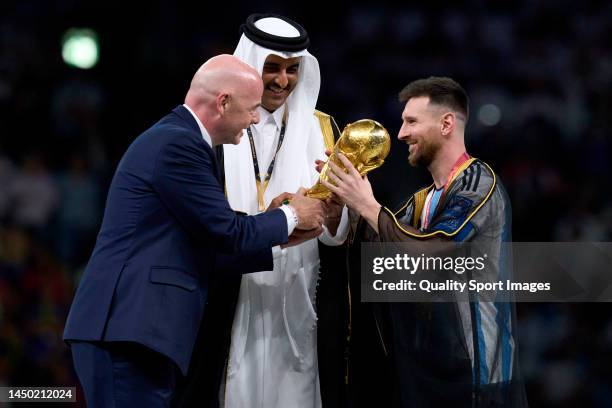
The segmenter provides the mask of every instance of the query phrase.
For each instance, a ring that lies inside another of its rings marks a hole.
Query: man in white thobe
[[[223,163],[227,197],[233,210],[255,215],[266,208],[274,197],[284,192],[296,192],[299,187],[311,187],[318,178],[314,161],[326,159],[325,150],[333,145],[333,132],[338,133],[332,117],[315,110],[320,84],[318,61],[307,51],[308,37],[303,28],[291,20],[275,15],[251,15],[247,21],[234,55],[252,66],[262,75],[264,86],[259,123],[246,130],[240,145],[223,147]],[[315,299],[319,268],[318,241],[310,240],[298,246],[284,249],[274,248],[274,270],[243,275],[232,328],[231,343],[224,380],[220,392],[221,406],[228,408],[316,408],[321,406],[318,372]],[[325,231],[318,239],[326,245],[337,245],[343,242],[348,230],[346,210],[336,206]]]

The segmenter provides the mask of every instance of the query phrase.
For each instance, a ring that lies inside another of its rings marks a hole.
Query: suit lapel
[[[224,189],[227,197],[227,192],[225,186],[225,182],[224,159],[224,154],[223,145],[219,145],[214,147],[216,159],[217,160],[219,176],[219,180]]]
[[[213,169],[213,173],[221,185],[223,185],[222,179],[219,168],[219,163],[217,160],[217,156],[213,150],[204,139],[202,135],[199,127],[196,121],[190,112],[183,106],[179,104],[172,112],[176,114],[186,123],[188,127],[196,133],[204,149],[211,158]]]
[[[216,154],[212,154],[212,158],[213,168],[215,176],[221,185],[224,186],[224,184],[221,177],[219,167],[219,163],[217,160],[217,156]]]

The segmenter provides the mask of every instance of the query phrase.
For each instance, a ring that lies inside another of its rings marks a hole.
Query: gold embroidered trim
[[[494,191],[496,184],[496,176],[490,166],[483,162],[482,162],[489,170],[493,177],[493,182],[491,187],[484,199],[469,215],[466,219],[456,230],[451,233],[449,233],[440,230],[425,234],[415,234],[403,228],[396,218],[394,213],[386,207],[382,208],[393,220],[395,224],[402,232],[411,237],[421,239],[430,238],[438,235],[442,235],[448,237],[452,237],[458,233],[463,228],[488,200]],[[456,173],[452,180],[454,180],[461,171],[465,169],[461,166]],[[470,164],[475,160],[477,159],[471,159]]]

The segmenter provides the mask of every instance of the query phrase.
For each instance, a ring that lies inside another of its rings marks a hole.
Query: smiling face
[[[262,76],[264,88],[262,99],[262,106],[271,113],[283,105],[290,94],[296,86],[298,79],[298,74],[300,61],[300,57],[290,58],[286,59],[271,53],[265,60],[262,72]]]
[[[429,104],[429,97],[413,97],[408,100],[402,115],[402,125],[397,138],[409,145],[409,163],[413,166],[421,166],[428,167],[434,159],[443,142],[443,138],[441,130],[441,113],[439,108]]]
[[[225,119],[225,136],[222,143],[229,144],[238,144],[243,134],[243,130],[250,126],[259,122],[259,113],[257,109],[260,105],[262,90],[261,82],[259,80],[251,83],[247,83],[236,91],[230,98]]]

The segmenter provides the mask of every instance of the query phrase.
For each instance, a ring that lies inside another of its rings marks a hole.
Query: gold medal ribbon
[[[247,133],[249,138],[252,156],[257,190],[258,206],[259,211],[261,212],[265,211],[265,207],[264,194],[268,186],[274,167],[276,158],[283,142],[286,127],[284,117],[277,146],[271,162],[263,179],[261,177],[253,135],[251,129],[247,127]]]

